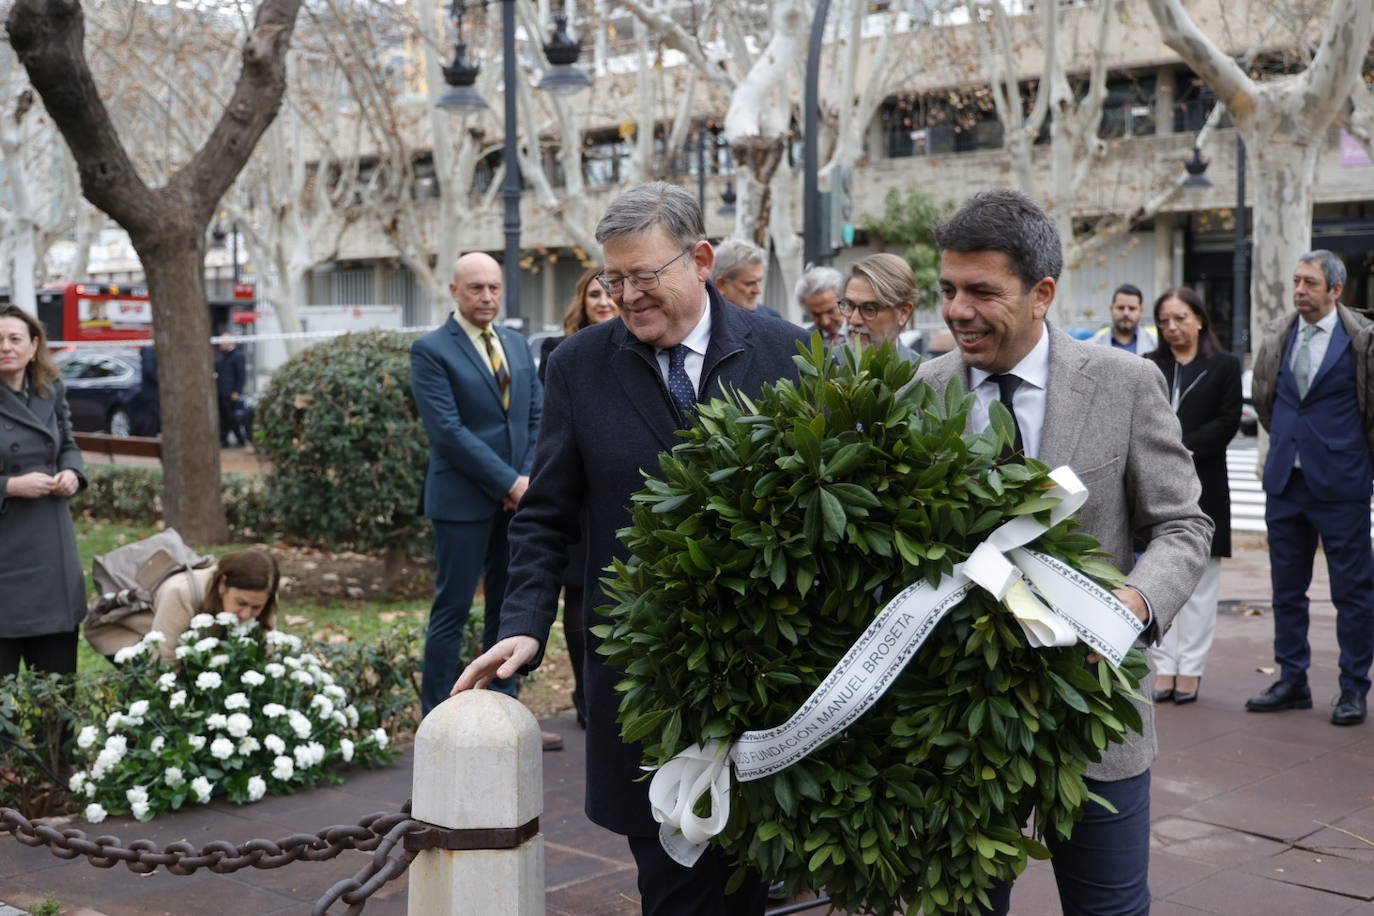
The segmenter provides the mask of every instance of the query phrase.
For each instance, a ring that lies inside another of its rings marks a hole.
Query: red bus
[[[69,284],[45,287],[37,292],[37,313],[51,342],[148,340],[153,337],[153,316],[146,285]]]

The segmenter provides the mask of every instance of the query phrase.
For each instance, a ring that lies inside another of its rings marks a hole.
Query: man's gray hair
[[[595,237],[599,244],[631,235],[639,235],[649,232],[654,226],[661,226],[677,245],[686,247],[706,238],[701,208],[695,197],[679,186],[662,181],[652,181],[630,189],[610,203],[596,228]]]
[[[1315,263],[1319,265],[1323,273],[1328,290],[1333,288],[1337,285],[1344,285],[1347,279],[1347,270],[1343,261],[1331,251],[1323,249],[1316,249],[1303,254],[1298,260],[1303,263]]]
[[[712,273],[712,279],[732,279],[746,268],[765,263],[765,253],[763,249],[746,240],[735,238],[723,240],[715,249],[715,258]]]
[[[981,251],[1000,251],[1008,256],[1012,272],[1021,279],[1025,292],[1048,276],[1058,281],[1062,268],[1062,245],[1054,220],[1025,193],[1009,189],[995,189],[974,194],[950,218],[934,230],[939,250],[966,253]]]
[[[833,292],[838,299],[843,296],[844,277],[837,269],[826,266],[814,266],[806,269],[795,286],[794,294],[798,303],[804,304],[804,299],[822,292]]]

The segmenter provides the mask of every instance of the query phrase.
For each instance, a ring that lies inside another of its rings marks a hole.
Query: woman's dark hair
[[[250,549],[226,554],[220,559],[201,605],[202,612],[216,614],[224,610],[220,594],[220,585],[250,591],[262,591],[267,593],[268,599],[258,619],[260,626],[265,630],[273,629],[280,575],[276,561],[270,554],[263,551]]]
[[[590,322],[587,317],[585,306],[585,298],[588,289],[602,269],[598,266],[592,266],[587,269],[579,279],[576,285],[574,295],[566,308],[563,323],[564,334],[569,336],[576,332],[589,326]]]
[[[1189,286],[1176,286],[1165,290],[1155,301],[1153,308],[1153,314],[1159,339],[1157,348],[1146,356],[1159,363],[1174,361],[1172,352],[1159,329],[1159,313],[1162,306],[1169,298],[1177,299],[1185,304],[1199,319],[1201,326],[1199,334],[1198,353],[1199,357],[1207,357],[1228,351],[1215,336],[1212,322],[1201,296]]]
[[[41,396],[47,396],[49,385],[59,379],[60,374],[49,351],[44,326],[33,316],[14,304],[0,305],[0,318],[16,318],[22,321],[28,328],[31,340],[37,341],[37,347],[33,361],[26,367],[26,373],[30,384],[35,392]]]

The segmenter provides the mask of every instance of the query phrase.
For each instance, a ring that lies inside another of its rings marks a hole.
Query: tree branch
[[[1178,54],[1212,89],[1238,123],[1248,120],[1253,110],[1256,86],[1233,59],[1217,47],[1196,25],[1178,0],[1146,0],[1160,29],[1163,42]]]

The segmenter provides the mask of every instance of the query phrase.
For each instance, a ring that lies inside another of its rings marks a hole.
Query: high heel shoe
[[[1152,700],[1157,704],[1173,700],[1176,702],[1176,693],[1174,688],[1168,688],[1170,689],[1156,690],[1152,691]]]
[[[1192,691],[1186,692],[1179,691],[1175,688],[1172,699],[1175,705],[1183,705],[1197,701],[1199,695],[1201,678],[1199,677],[1197,686]]]

